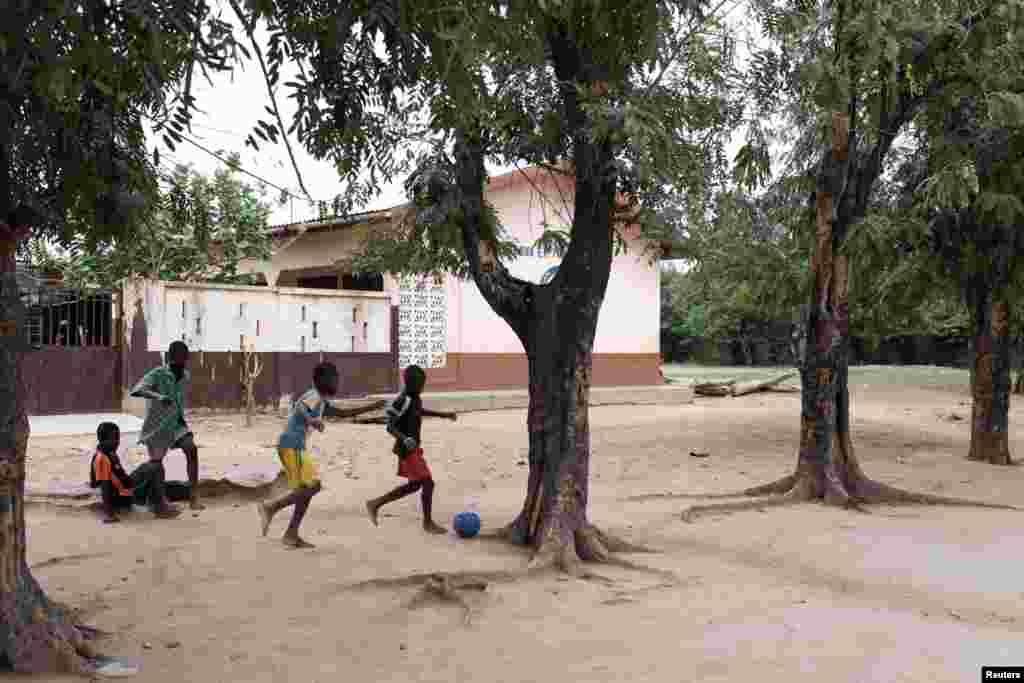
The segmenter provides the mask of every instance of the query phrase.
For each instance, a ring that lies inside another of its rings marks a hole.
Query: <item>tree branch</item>
[[[531,186],[534,191],[538,196],[539,200],[542,204],[546,203],[557,212],[560,211],[553,201],[551,201],[535,181],[525,169],[516,165],[516,170]],[[559,193],[563,206],[567,215],[572,213],[571,209],[559,182],[555,178],[555,186]]]
[[[602,301],[610,275],[614,243],[612,218],[617,187],[617,175],[611,165],[615,154],[608,139],[594,141],[591,136],[593,125],[580,103],[576,87],[578,83],[587,83],[590,77],[601,65],[587,63],[586,57],[565,30],[550,31],[547,40],[555,73],[559,80],[565,120],[575,134],[572,143],[572,161],[575,178],[573,218],[569,244],[554,282],[572,290],[566,300],[581,305],[588,314],[591,306]]]
[[[881,115],[879,121],[879,138],[863,164],[857,164],[854,180],[852,187],[856,193],[852,207],[852,215],[843,217],[851,224],[862,219],[866,214],[871,190],[881,173],[884,161],[895,139],[904,126],[913,120],[926,102],[957,81],[956,76],[932,79],[923,93],[914,95],[906,67],[900,67],[897,77],[897,87],[899,95],[896,107],[890,111],[888,104],[888,85],[883,86]],[[960,31],[969,31],[992,14],[996,3],[992,2],[979,12],[961,18],[954,28],[936,35],[914,54],[911,63],[913,73],[919,73],[943,51],[949,49]]]
[[[712,9],[710,13],[703,18],[694,26],[681,38],[672,54],[654,80],[647,87],[645,93],[645,97],[650,95],[653,91],[660,83],[673,64],[677,61],[683,50],[696,32],[699,29],[705,24],[708,18],[712,17],[726,4],[727,0],[720,0],[720,2]]]
[[[280,132],[287,151],[300,188],[310,202],[314,201],[305,185],[290,143],[288,139],[288,131],[283,122],[276,99],[264,58],[260,47],[254,36],[255,20],[251,23],[247,22],[241,8],[236,0],[229,1],[238,19],[246,28],[247,35],[258,59]]]
[[[486,176],[483,147],[480,141],[461,127],[456,133],[454,150],[456,171],[456,183],[459,195],[459,205],[462,213],[461,228],[465,253],[470,272],[481,294],[494,311],[507,322],[526,348],[533,301],[533,284],[512,277],[499,259],[492,272],[483,272],[480,253],[482,227],[485,219],[483,189]]]

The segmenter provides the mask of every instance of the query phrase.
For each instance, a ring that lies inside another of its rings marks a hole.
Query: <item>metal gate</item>
[[[107,289],[79,291],[62,287],[59,282],[39,278],[23,271],[20,278],[27,310],[26,333],[31,350],[23,355],[23,370],[27,391],[27,410],[30,415],[109,412],[119,412],[121,399],[121,353],[118,330],[120,326],[118,293]]]

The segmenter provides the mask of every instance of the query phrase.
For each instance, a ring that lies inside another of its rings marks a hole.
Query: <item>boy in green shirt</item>
[[[150,461],[163,468],[162,462],[168,451],[174,449],[182,450],[186,457],[191,496],[190,507],[194,510],[201,510],[205,507],[198,500],[198,451],[193,435],[184,418],[184,397],[183,390],[190,377],[187,368],[190,351],[183,341],[175,341],[170,344],[166,356],[166,363],[147,372],[131,392],[132,397],[147,398],[146,416],[140,433],[139,442],[147,447]],[[165,506],[173,507],[168,502],[164,501]]]

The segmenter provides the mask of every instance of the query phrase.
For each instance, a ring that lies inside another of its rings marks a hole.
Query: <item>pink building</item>
[[[438,285],[428,279],[400,281],[386,274],[358,277],[346,272],[344,262],[374,230],[385,228],[403,212],[403,206],[344,218],[274,227],[275,249],[270,261],[244,264],[244,270],[263,274],[269,286],[372,291],[390,294],[394,321],[391,345],[397,345],[396,367],[415,362],[427,369],[432,391],[509,389],[527,385],[527,362],[522,346],[509,327],[490,309],[473,282],[450,277]],[[660,283],[657,258],[661,248],[638,238],[636,226],[622,228],[628,251],[615,257],[595,339],[593,384],[611,386],[662,384],[660,369]],[[505,264],[516,277],[540,283],[560,264],[558,255],[538,253],[533,245],[547,227],[567,227],[571,222],[573,202],[572,180],[534,167],[492,177],[485,195],[494,206],[505,229],[521,247],[520,257]],[[357,334],[352,351],[362,351]]]

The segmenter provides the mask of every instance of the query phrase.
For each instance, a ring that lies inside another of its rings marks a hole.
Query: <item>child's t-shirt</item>
[[[133,495],[131,487],[119,464],[112,461],[110,457],[98,449],[94,456],[92,464],[92,471],[94,486],[99,486],[101,482],[110,481],[113,485],[116,491],[120,496],[129,497]]]
[[[326,407],[326,402],[315,388],[311,388],[293,403],[285,429],[281,434],[278,441],[278,448],[287,448],[301,451],[305,449],[307,435],[312,428],[309,422],[312,419],[322,418]]]
[[[386,414],[394,429],[401,434],[412,438],[419,444],[421,440],[422,410],[422,400],[420,396],[408,394],[403,392],[386,408]],[[407,451],[401,439],[396,437],[393,453],[400,456],[405,456]]]

